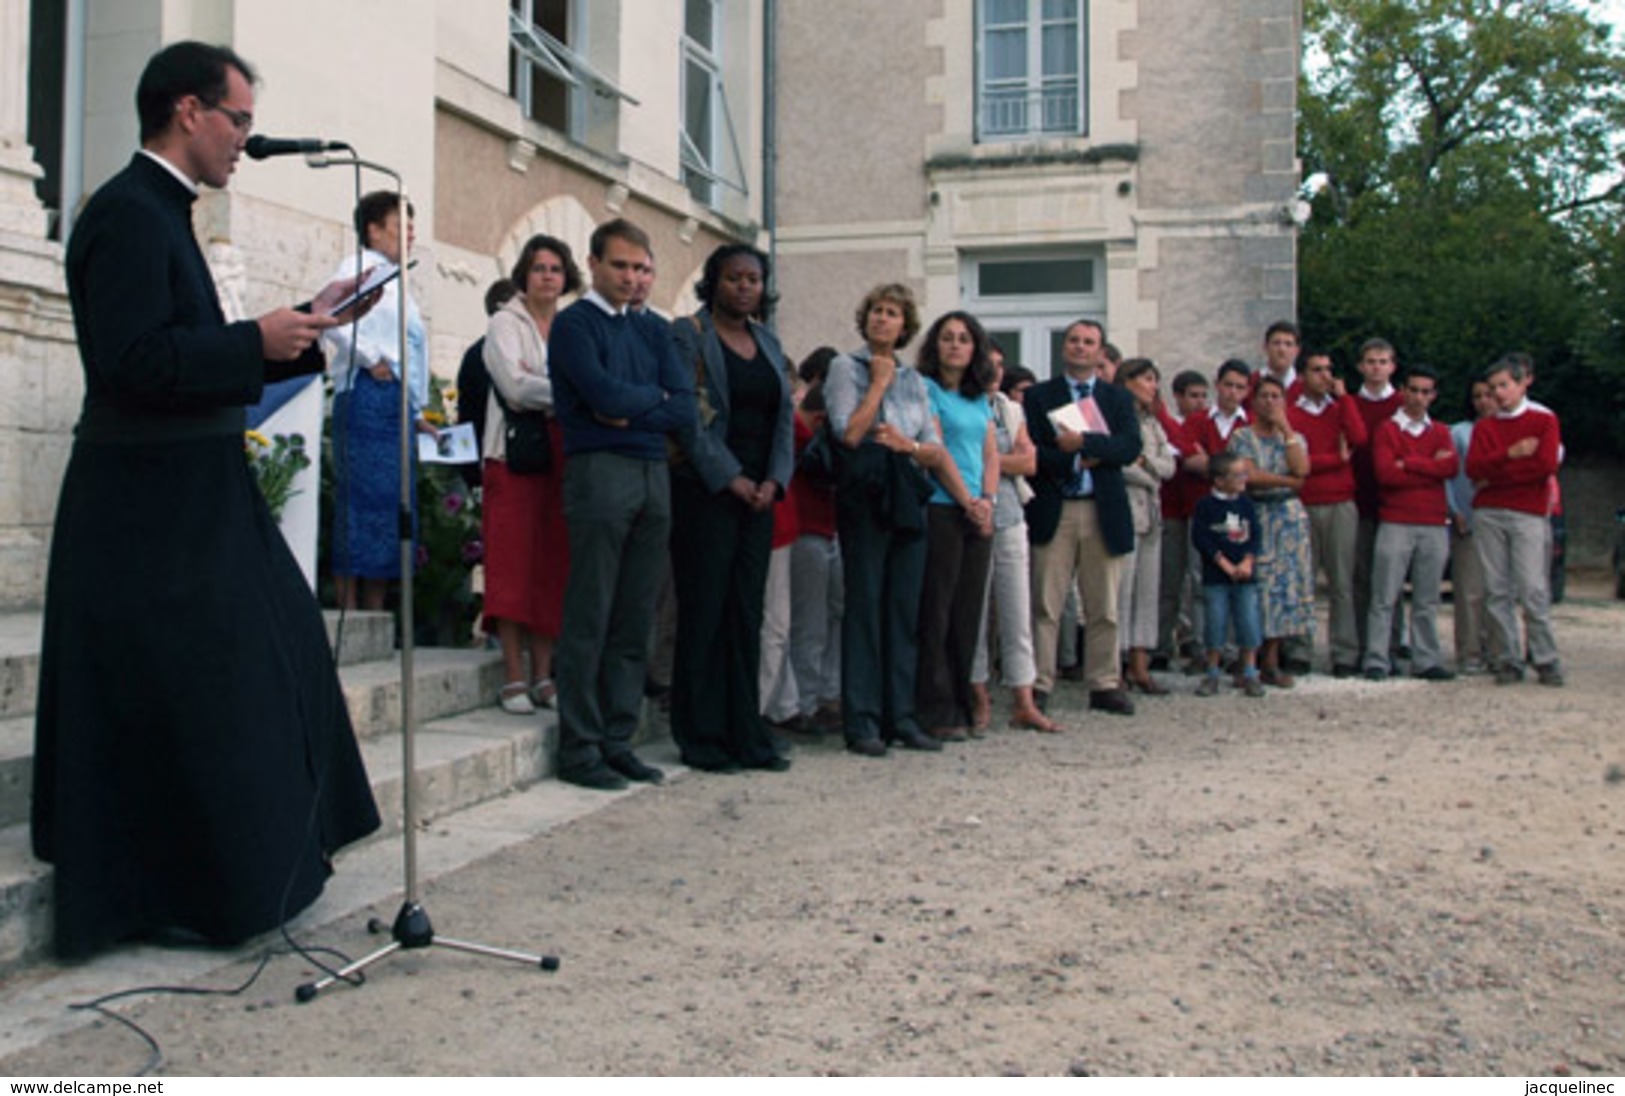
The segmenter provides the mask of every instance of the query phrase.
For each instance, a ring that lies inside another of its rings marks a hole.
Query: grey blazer
[[[684,367],[692,369],[697,359],[704,362],[704,377],[696,376],[696,416],[694,422],[678,432],[676,440],[703,484],[713,494],[725,490],[732,479],[741,474],[741,465],[726,445],[729,420],[729,391],[721,344],[708,311],[704,309],[670,323],[670,332]],[[749,328],[759,350],[772,367],[780,385],[781,397],[766,477],[779,485],[781,498],[793,471],[793,404],[786,363],[780,344],[771,331],[753,321]]]

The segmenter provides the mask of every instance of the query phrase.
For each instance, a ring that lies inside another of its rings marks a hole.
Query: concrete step
[[[500,658],[493,652],[421,648],[414,656],[416,718],[419,725],[491,704],[501,685]],[[394,661],[374,662],[342,667],[340,673],[345,696],[358,737],[365,743],[384,737],[399,743],[400,702],[399,663]],[[0,717],[0,827],[28,820],[34,725],[33,714]],[[519,722],[518,718],[498,712],[506,721]]]
[[[420,822],[431,821],[527,787],[553,772],[557,723],[552,713],[522,717],[487,709],[461,713],[421,724],[413,743],[417,775],[417,811]],[[49,944],[51,868],[32,859],[26,820],[0,829],[0,975],[7,974],[45,955]],[[401,745],[399,731],[378,735],[362,743],[363,753],[384,824],[379,834],[364,844],[392,838],[402,827]]]
[[[395,626],[393,614],[385,612],[350,612],[342,614],[343,646],[340,650],[338,632],[342,616],[337,610],[324,610],[323,614],[330,646],[338,651],[338,662],[342,666],[389,659],[395,655]]]
[[[0,827],[28,821],[30,803],[34,720],[33,716],[22,716],[0,720]]]
[[[0,613],[0,720],[29,715],[34,711],[37,698],[37,680],[43,616],[38,612]],[[338,661],[342,666],[391,659],[395,653],[395,628],[393,614],[380,612],[354,612],[343,615],[343,645]],[[340,615],[337,611],[324,611],[324,619],[330,644],[337,647]]]
[[[0,613],[0,720],[25,715],[34,711],[37,694],[38,661],[43,616],[39,612]]]
[[[441,648],[419,648],[413,653],[414,713],[418,727],[435,720],[495,703],[502,684],[501,654],[494,651]],[[399,730],[401,718],[400,663],[393,659],[341,667],[340,676],[356,735],[364,741]]]

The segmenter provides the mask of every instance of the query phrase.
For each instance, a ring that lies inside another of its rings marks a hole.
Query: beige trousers
[[[1034,653],[1037,664],[1036,688],[1047,693],[1054,688],[1059,626],[1071,580],[1076,574],[1085,631],[1084,672],[1091,691],[1121,688],[1118,647],[1118,622],[1122,560],[1109,554],[1100,531],[1094,500],[1070,500],[1063,502],[1058,529],[1048,544],[1033,546]]]

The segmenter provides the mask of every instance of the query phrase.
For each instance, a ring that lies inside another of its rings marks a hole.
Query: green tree
[[[1570,0],[1308,0],[1299,141],[1306,177],[1325,179],[1301,241],[1301,315],[1310,337],[1351,360],[1359,341],[1378,333],[1396,343],[1403,361],[1427,361],[1446,378],[1441,414],[1460,414],[1467,380],[1507,350],[1526,350],[1540,363],[1539,394],[1559,411],[1574,451],[1625,450],[1612,425],[1625,406],[1619,311],[1611,323],[1598,320],[1625,297],[1617,219],[1622,191],[1617,179],[1618,132],[1625,117],[1625,60],[1604,26]]]

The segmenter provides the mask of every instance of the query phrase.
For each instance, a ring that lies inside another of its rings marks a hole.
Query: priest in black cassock
[[[276,926],[316,899],[330,871],[330,853],[377,828],[379,819],[344,703],[319,609],[265,505],[244,455],[244,407],[256,403],[266,382],[322,370],[318,334],[343,319],[328,314],[355,282],[328,285],[306,310],[278,309],[253,320],[226,324],[190,221],[198,184],[225,187],[252,125],[254,75],[246,62],[224,47],[181,41],[151,58],[136,90],[143,148],[87,204],[68,241],[67,280],[85,378],[84,404],[60,497],[48,576],[36,730],[32,833],[35,855],[55,865],[55,951],[70,959],[127,939],[152,938],[231,944]]]

